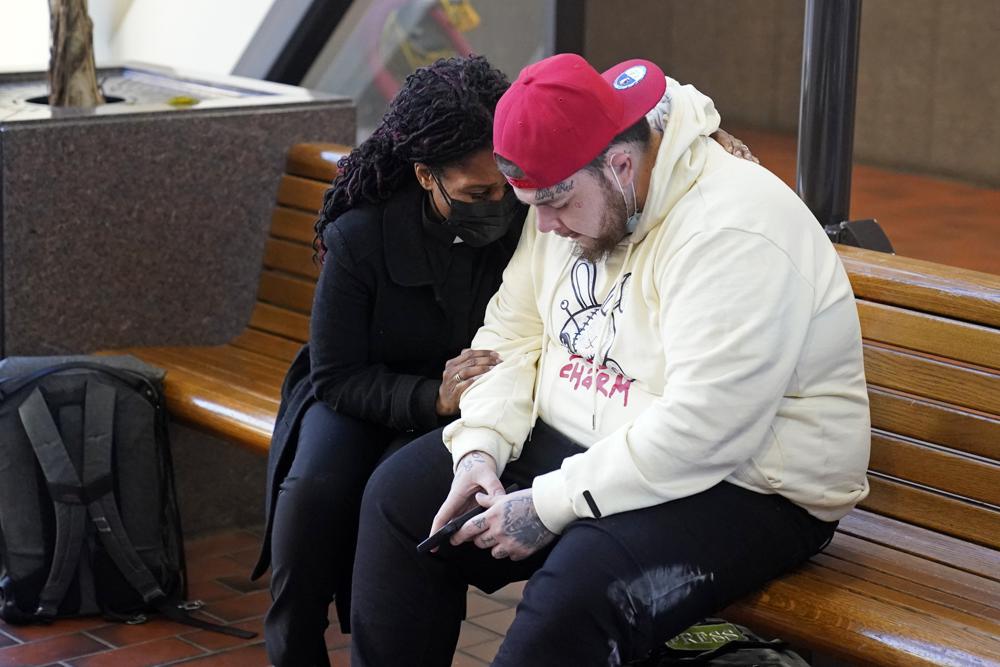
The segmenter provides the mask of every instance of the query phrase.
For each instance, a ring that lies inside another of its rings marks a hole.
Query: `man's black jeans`
[[[471,544],[443,547],[435,554],[418,554],[414,546],[425,537],[453,479],[451,455],[442,444],[440,431],[431,432],[411,443],[376,469],[365,491],[353,582],[354,596],[351,617],[354,667],[387,667],[395,665],[450,666],[464,612],[468,584],[490,593],[513,581],[529,579],[515,618],[493,664],[505,667],[615,665],[645,656],[655,646],[807,559],[827,544],[837,524],[822,522],[780,496],[755,493],[724,482],[694,496],[599,519],[575,520],[551,546],[523,561],[498,560]],[[509,464],[501,477],[505,486],[515,482],[525,489],[537,475],[558,468],[563,458],[583,450],[539,421],[519,460]]]

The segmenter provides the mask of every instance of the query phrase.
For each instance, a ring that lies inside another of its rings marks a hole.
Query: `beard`
[[[626,204],[620,192],[611,183],[609,179],[605,178],[601,182],[601,190],[603,194],[602,208],[603,212],[597,237],[586,239],[586,246],[577,241],[574,246],[574,254],[584,260],[595,264],[604,261],[626,235],[626,223],[628,216]]]

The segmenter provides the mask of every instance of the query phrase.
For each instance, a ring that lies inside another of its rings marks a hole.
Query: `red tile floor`
[[[111,624],[99,618],[61,620],[49,626],[12,626],[0,622],[0,667],[58,666],[67,667],[146,667],[181,664],[202,667],[254,667],[268,664],[263,642],[262,623],[269,601],[267,576],[256,582],[249,582],[247,576],[257,556],[260,539],[256,531],[237,530],[188,541],[187,548],[190,583],[189,598],[205,601],[204,613],[209,619],[259,633],[255,639],[245,640],[197,629],[156,618],[142,625]],[[490,663],[512,619],[523,585],[512,585],[490,596],[470,591],[468,598],[468,618],[463,624],[454,667],[480,667]],[[326,634],[332,667],[346,667],[349,663],[349,638],[339,632],[335,610],[331,607],[331,625]]]
[[[879,219],[901,255],[1000,274],[1000,190],[858,165],[853,172],[852,218],[873,217]],[[15,627],[0,623],[0,667],[44,665],[70,667],[134,667],[189,663],[210,667],[267,665],[262,636],[244,641],[159,620],[136,626],[106,623],[100,619],[73,619],[47,626]],[[191,598],[206,601],[205,614],[216,620],[259,632],[268,603],[267,580],[251,584],[246,577],[256,554],[259,537],[250,531],[233,531],[188,542]],[[512,619],[521,588],[513,585],[492,596],[469,592],[469,616],[464,625],[454,666],[488,665]],[[732,127],[726,128],[748,143],[768,168],[794,187],[795,169],[795,136]],[[335,620],[326,636],[333,666],[348,665],[348,638],[338,633]]]
[[[246,578],[257,556],[260,538],[256,531],[236,530],[187,541],[188,570],[191,581],[189,598],[205,601],[204,613],[211,620],[260,633],[253,639],[245,640],[193,628],[162,619],[155,619],[141,625],[109,623],[99,618],[67,619],[45,626],[11,626],[0,621],[0,667],[26,667],[33,665],[72,667],[146,667],[182,664],[203,667],[251,667],[268,664],[262,631],[269,598],[266,577],[252,583]],[[489,664],[514,616],[514,608],[521,596],[521,585],[512,585],[490,596],[477,592],[469,592],[468,618],[463,624],[454,663],[455,667],[474,667]],[[330,626],[325,636],[332,666],[347,666],[350,661],[350,639],[339,632],[335,611],[330,607]]]

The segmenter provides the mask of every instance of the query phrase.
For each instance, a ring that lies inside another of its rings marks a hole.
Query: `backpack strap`
[[[77,361],[65,362],[42,368],[23,376],[14,376],[0,379],[0,401],[4,401],[10,396],[48,376],[66,371],[88,370],[102,373],[113,376],[131,386],[140,387],[154,393],[153,384],[148,377],[137,371],[124,368],[118,368],[102,363],[91,361]]]
[[[56,526],[56,536],[54,554],[48,577],[40,596],[36,616],[49,619],[54,617],[76,572],[86,533],[86,510],[79,492],[83,487],[40,390],[36,388],[18,408],[21,421],[44,475],[54,503]]]
[[[89,503],[87,507],[103,546],[129,584],[142,596],[144,601],[171,620],[191,626],[243,638],[256,637],[255,633],[198,619],[168,599],[151,573],[139,556],[125,530],[115,501],[112,484],[103,482],[111,479],[112,451],[114,421],[115,391],[112,387],[91,379],[87,384],[87,390],[84,423],[85,449],[84,482]]]
[[[165,595],[154,577],[139,556],[124,528],[113,493],[112,474],[112,452],[115,400],[115,389],[95,380],[89,380],[87,384],[84,417],[84,486],[88,512],[103,546],[123,576],[146,603]]]

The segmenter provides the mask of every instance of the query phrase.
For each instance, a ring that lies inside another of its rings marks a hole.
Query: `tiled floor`
[[[205,601],[205,615],[214,621],[228,624],[259,633],[255,639],[245,640],[196,629],[161,619],[152,620],[142,625],[110,624],[100,618],[63,620],[48,626],[9,626],[0,621],[0,667],[58,666],[67,667],[145,667],[181,664],[203,667],[251,667],[267,665],[262,633],[263,616],[268,605],[267,578],[252,583],[246,578],[257,553],[260,538],[252,531],[233,531],[188,542],[187,546],[191,598]],[[463,622],[454,667],[476,667],[487,665],[495,654],[503,635],[513,619],[514,609],[520,597],[521,585],[512,585],[490,596],[470,591],[468,601],[468,620]],[[325,634],[333,667],[346,667],[349,663],[349,638],[339,632],[334,611],[331,607],[331,626]]]

